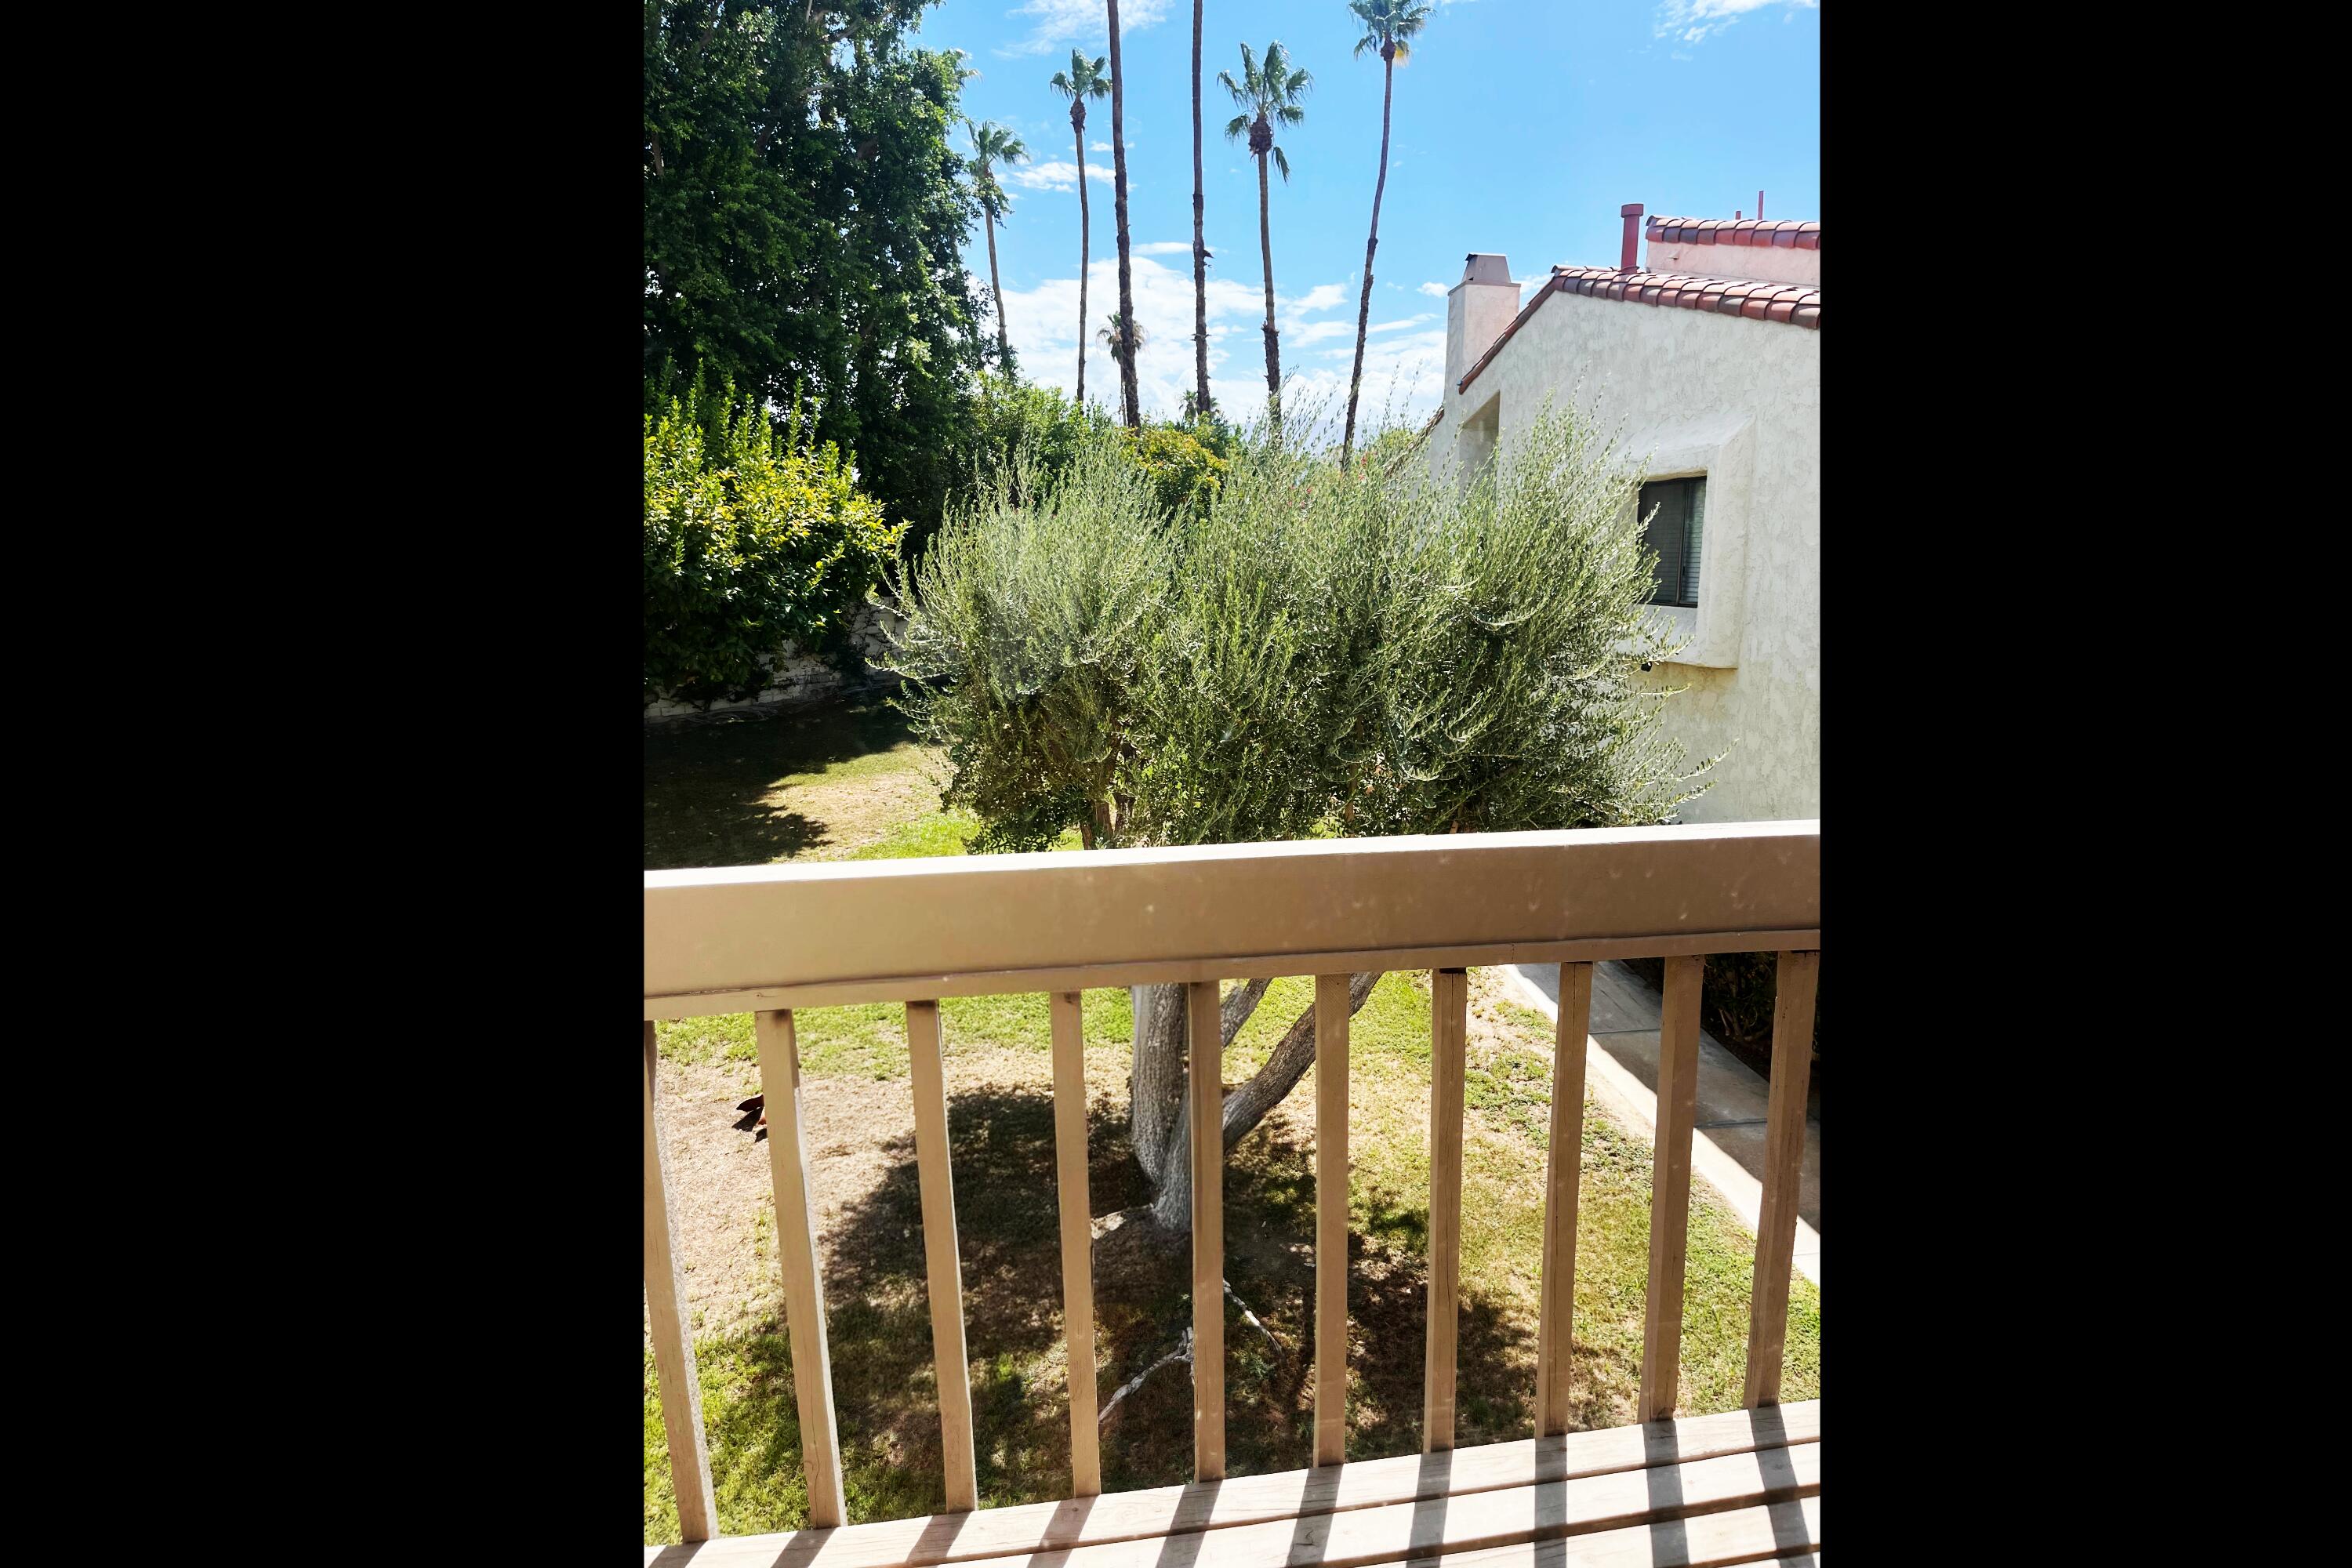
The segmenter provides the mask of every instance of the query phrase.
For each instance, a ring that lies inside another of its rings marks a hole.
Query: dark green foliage
[[[952,455],[969,431],[970,378],[992,351],[960,250],[981,213],[948,133],[960,118],[961,75],[953,53],[912,47],[907,34],[925,8],[922,0],[823,0],[813,5],[648,2],[645,11],[643,343],[648,416],[656,416],[698,375],[782,405],[803,391],[812,403],[816,437],[859,454],[858,483],[898,521],[933,528],[947,501]]]
[[[668,694],[700,702],[755,696],[770,673],[761,661],[790,643],[813,652],[838,647],[845,623],[895,552],[899,533],[874,500],[858,491],[836,447],[808,441],[797,406],[779,428],[757,405],[720,401],[714,412],[693,395],[644,423],[645,701]]]
[[[1770,1053],[1777,992],[1778,957],[1776,953],[1713,954],[1706,957],[1702,982],[1700,1011],[1702,1026],[1734,1051],[1760,1064]],[[1654,986],[1664,987],[1664,961],[1653,958],[1624,961]],[[1820,1054],[1818,990],[1817,980],[1812,1052],[1817,1067]]]
[[[1083,444],[1091,439],[1113,441],[1146,473],[1161,510],[1198,514],[1214,494],[1239,440],[1231,427],[1215,419],[1149,423],[1140,433],[1127,430],[1098,409],[1082,409],[1057,389],[982,375],[971,436],[957,464],[961,492],[980,503],[999,480],[1011,484],[1015,501],[1030,499],[1029,484],[1042,492],[1060,483],[1069,471]],[[908,554],[918,555],[929,536],[909,534]]]
[[[981,376],[971,434],[959,455],[956,478],[960,494],[970,503],[987,494],[997,481],[1026,479],[1047,489],[1062,480],[1090,432],[1108,436],[1114,423],[1098,410],[1081,409],[1057,388],[1016,383],[992,374]],[[909,537],[908,553],[916,554],[928,538]]]

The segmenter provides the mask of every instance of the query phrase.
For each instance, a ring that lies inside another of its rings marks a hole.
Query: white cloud
[[[1328,283],[1314,285],[1307,294],[1291,302],[1291,309],[1297,313],[1302,315],[1330,309],[1341,303],[1345,298],[1345,283]]]
[[[1007,171],[1007,178],[1026,188],[1067,191],[1075,189],[1079,167],[1067,161],[1047,161]],[[1109,184],[1114,181],[1113,171],[1108,167],[1088,163],[1086,166],[1086,174],[1098,183]]]
[[[1189,256],[1192,250],[1191,241],[1169,241],[1165,242],[1153,242],[1139,245],[1130,244],[1130,254],[1137,256],[1183,255]],[[1215,247],[1211,247],[1213,254]]]
[[[1182,242],[1158,242],[1130,248],[1135,314],[1148,339],[1139,359],[1139,392],[1148,416],[1173,416],[1194,381],[1192,281]],[[1287,407],[1318,406],[1336,428],[1342,415],[1354,345],[1352,310],[1343,319],[1312,321],[1300,319],[1355,302],[1347,282],[1325,282],[1276,300]],[[1374,423],[1385,405],[1395,417],[1423,421],[1440,401],[1445,336],[1433,312],[1374,324],[1366,349],[1360,425]],[[1254,418],[1265,409],[1262,280],[1212,276],[1206,293],[1212,395],[1230,418]],[[1078,279],[1074,275],[1005,293],[1006,327],[1025,376],[1070,393],[1076,382]],[[1088,400],[1115,410],[1118,395],[1117,371],[1096,335],[1118,307],[1116,253],[1089,265],[1087,333]]]
[[[1098,141],[1088,144],[1088,151],[1105,153],[1110,153],[1114,151],[1110,142]]]
[[[1775,5],[1790,8],[1819,8],[1820,0],[1662,0],[1654,30],[1654,36],[1695,44],[1733,26],[1741,16]]]
[[[1417,288],[1420,293],[1437,298],[1445,298],[1449,291],[1445,286],[1434,281],[1425,281]]]
[[[994,52],[1003,56],[1040,55],[1075,45],[1106,46],[1108,39],[1108,12],[1101,0],[1030,0],[1006,13],[1010,16],[1036,17],[1036,25],[1029,36]],[[1121,10],[1122,39],[1163,19],[1170,0],[1127,0]]]

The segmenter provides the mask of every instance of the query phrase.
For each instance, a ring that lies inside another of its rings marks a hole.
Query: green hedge
[[[887,524],[881,506],[855,487],[851,464],[832,444],[807,444],[797,406],[779,428],[757,405],[734,405],[730,395],[709,407],[693,393],[644,421],[645,702],[668,694],[696,702],[753,698],[769,677],[761,660],[790,644],[816,654],[841,648],[849,618],[896,552],[902,528]]]

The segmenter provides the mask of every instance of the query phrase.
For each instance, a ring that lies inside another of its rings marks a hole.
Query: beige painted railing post
[[[1537,1436],[1564,1434],[1569,1428],[1575,1264],[1587,1042],[1592,986],[1592,964],[1574,963],[1560,964],[1541,1261],[1541,1301],[1538,1341]]]
[[[1073,992],[1053,994],[1051,1005],[1055,1129],[1060,1241],[1070,1407],[1073,1498],[1093,1497],[1101,1492],[1097,1407],[1097,1395],[1091,1264],[1092,1243],[1087,1152],[1087,1111],[1080,994]]]
[[[1804,1148],[1806,1108],[1820,952],[1786,951],[1779,955],[1763,1189],[1751,1298],[1751,1321],[1743,1404],[1751,1408],[1779,1402]]]
[[[977,1507],[975,1455],[948,1128],[939,1007],[935,1000],[908,1003],[908,1023],[927,1278],[940,1410],[946,1511],[968,1511]]]
[[[1223,1165],[1222,1106],[1222,1040],[1219,984],[1213,982],[1187,984],[1189,1153],[1192,1184],[1195,1481],[1223,1480],[1225,1459],[1222,1195]]]
[[[1450,1451],[1454,1446],[1455,1388],[1466,1029],[1466,970],[1440,968],[1433,972],[1433,1075],[1429,1149],[1431,1171],[1428,1312],[1425,1349],[1423,1452]]]
[[[1316,1384],[1313,1463],[1318,1467],[1344,1462],[1349,1331],[1347,1299],[1349,1206],[1349,975],[1324,975],[1316,978],[1316,1124],[1317,1128],[1316,1247]]]
[[[671,1246],[664,1137],[657,1116],[656,1025],[644,1022],[644,1277],[656,1374],[682,1539],[686,1543],[709,1540],[717,1533],[715,1501],[682,1280]]]
[[[845,1524],[843,1476],[835,1419],[824,1300],[800,1102],[800,1070],[793,1014],[786,1009],[755,1014],[758,1058],[768,1130],[767,1142],[775,1203],[777,1247],[785,1303],[811,1527],[825,1528]]]
[[[1698,1052],[1699,1009],[1704,958],[1667,957],[1662,1005],[1648,1279],[1638,1420],[1663,1420],[1672,1415],[1677,1400],[1679,1343],[1683,1308]]]

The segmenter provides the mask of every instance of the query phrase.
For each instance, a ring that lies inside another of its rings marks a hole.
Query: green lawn
[[[1046,998],[1041,995],[945,1000],[951,1141],[982,1506],[1057,1498],[1068,1489],[1067,1404],[1061,1331]],[[699,845],[761,859],[961,852],[972,825],[940,811],[929,756],[871,711],[647,733],[647,863],[694,864]],[[1429,995],[1426,973],[1388,975],[1354,1022],[1350,1091],[1350,1458],[1418,1450],[1426,1279]],[[1474,970],[1465,1136],[1457,1441],[1465,1446],[1530,1435],[1552,1029],[1539,1015],[1507,1001],[1492,974]],[[840,1247],[824,1283],[849,1510],[853,1521],[931,1512],[941,1507],[937,1412],[911,1139],[877,1118],[859,1152],[881,1156],[825,1227]],[[1227,1308],[1228,1454],[1234,1474],[1303,1467],[1311,1459],[1314,1148],[1311,1079],[1230,1157],[1225,1181],[1228,1277],[1273,1336],[1273,1345]],[[1582,1141],[1572,1395],[1581,1426],[1632,1420],[1646,1281],[1651,1149],[1587,1101]],[[764,1210],[750,1233],[769,1284],[759,1310],[696,1334],[699,1373],[722,1531],[745,1534],[806,1523],[789,1352],[773,1292]],[[1743,1371],[1753,1242],[1703,1183],[1692,1192],[1680,1405],[1693,1415],[1737,1407]],[[1186,1262],[1178,1247],[1097,1271],[1099,1398],[1158,1357],[1190,1317]],[[894,1107],[908,1068],[902,1008],[877,1005],[796,1014],[807,1101],[862,1093]],[[1092,1208],[1098,1216],[1148,1198],[1119,1120],[1131,1022],[1125,991],[1087,992]],[[1190,1479],[1190,1384],[1181,1364],[1155,1373],[1103,1428],[1105,1486],[1118,1490]],[[677,1073],[751,1077],[751,1019],[743,1015],[660,1026],[661,1058]],[[650,1349],[644,1356],[646,1541],[678,1539]],[[1227,1055],[1227,1082],[1245,1079],[1313,994],[1304,978],[1277,982]],[[1783,1397],[1819,1394],[1820,1292],[1800,1277],[1793,1285]]]

